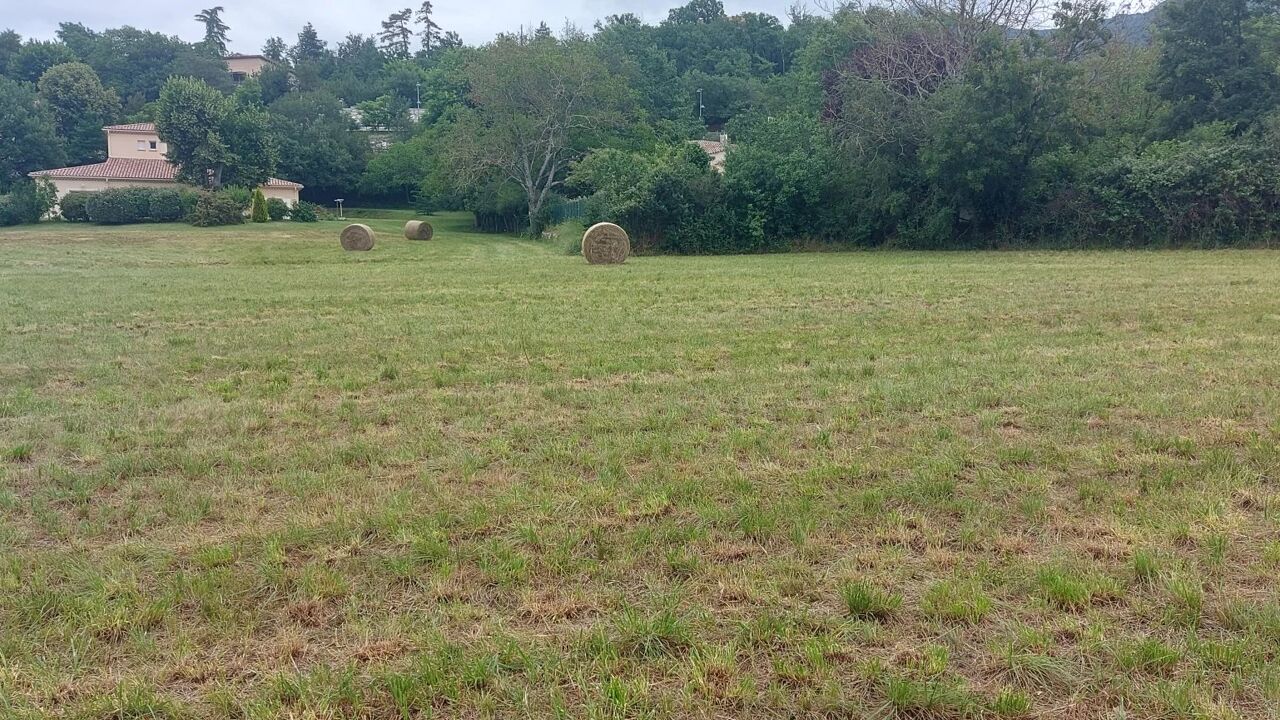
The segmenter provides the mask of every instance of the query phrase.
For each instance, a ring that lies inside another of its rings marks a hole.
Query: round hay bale
[[[367,251],[373,249],[375,238],[375,234],[369,226],[362,224],[351,224],[344,228],[340,236],[341,244],[344,250],[353,251]]]
[[[589,264],[619,264],[624,262],[630,253],[630,244],[628,234],[616,224],[604,222],[592,226],[584,234],[582,242],[582,252]]]
[[[433,227],[429,222],[423,221],[412,220],[407,222],[404,228],[404,234],[407,239],[412,240],[431,240],[433,236]]]

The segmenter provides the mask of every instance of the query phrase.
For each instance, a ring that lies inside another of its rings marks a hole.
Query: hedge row
[[[212,192],[189,189],[130,187],[93,192],[73,191],[64,196],[60,203],[61,217],[67,221],[112,225],[183,221],[199,226],[213,226],[239,224],[245,221],[244,213],[251,195],[243,189],[233,188]],[[299,202],[291,209],[284,201],[273,198],[266,202],[265,210],[271,220],[282,220],[289,213],[295,221],[314,221],[316,213],[312,204]]]

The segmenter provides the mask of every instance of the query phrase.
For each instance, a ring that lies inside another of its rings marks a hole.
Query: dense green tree
[[[276,150],[268,132],[266,115],[260,108],[237,104],[207,84],[192,78],[175,77],[166,82],[156,106],[156,125],[160,137],[168,146],[168,158],[177,165],[180,180],[194,185],[216,189],[226,185],[252,187],[262,184],[275,169]]]
[[[221,14],[225,9],[221,6],[216,6],[202,11],[195,16],[195,20],[204,26],[204,36],[201,44],[205,48],[221,57],[227,54],[228,33],[229,27],[221,18]]]
[[[413,15],[412,8],[406,8],[400,11],[390,14],[387,19],[381,23],[381,31],[378,36],[381,43],[381,49],[386,53],[388,57],[400,59],[410,57],[410,46],[413,34],[411,26]]]
[[[0,76],[0,192],[7,192],[17,183],[25,181],[27,173],[60,166],[65,163],[65,154],[62,143],[56,132],[53,114],[39,98],[33,85]]]
[[[263,55],[269,59],[277,63],[281,63],[285,60],[285,56],[287,52],[287,46],[284,40],[278,36],[274,36],[267,39],[262,49]]]
[[[989,231],[1018,219],[1033,199],[1047,197],[1050,185],[1063,179],[1062,168],[1054,163],[1074,139],[1075,128],[1069,126],[1068,102],[1065,91],[1068,69],[1030,48],[989,35],[966,72],[965,82],[951,83],[929,100],[935,114],[920,152],[922,172],[932,188],[933,202],[928,219],[928,242],[944,244],[957,233],[970,229]]]
[[[0,33],[0,75],[5,75],[11,61],[20,51],[22,47],[22,39],[20,35],[11,28]]]
[[[438,156],[438,148],[431,137],[419,136],[405,142],[396,144],[375,154],[371,157],[360,181],[360,190],[363,195],[407,201],[431,173]]]
[[[1280,75],[1274,62],[1265,57],[1255,30],[1259,19],[1275,17],[1274,3],[1245,0],[1172,0],[1163,7],[1163,21],[1160,29],[1161,53],[1154,85],[1156,92],[1170,103],[1167,128],[1170,135],[1183,132],[1198,124],[1212,122],[1229,122],[1239,133],[1255,125],[1280,102]]]
[[[440,25],[436,22],[433,4],[430,0],[423,0],[415,16],[416,21],[422,28],[420,32],[423,50],[429,54],[436,46],[442,31]]]
[[[605,71],[594,46],[586,42],[549,40],[527,41],[509,37],[496,40],[469,61],[466,69],[472,108],[461,116],[455,128],[453,149],[459,170],[476,179],[492,171],[517,184],[525,192],[529,232],[538,233],[551,191],[562,184],[569,163],[584,152],[583,140],[619,119],[617,114],[628,93]]]
[[[269,126],[280,155],[276,171],[281,177],[303,184],[310,196],[338,196],[357,188],[369,151],[369,144],[364,134],[353,132],[354,124],[344,112],[342,104],[336,96],[321,91],[286,94],[269,107]]]
[[[96,73],[87,64],[77,62],[56,65],[45,72],[39,79],[38,88],[40,100],[52,113],[57,131],[63,140],[69,162],[80,165],[105,159],[105,141],[102,130],[105,125],[112,124],[120,112],[120,100],[113,90],[104,87]]]
[[[105,86],[112,88],[129,104],[138,105],[158,98],[160,89],[168,78],[175,75],[195,77],[221,90],[229,92],[233,86],[225,63],[208,52],[199,50],[177,38],[153,32],[126,27],[97,32],[76,23],[62,23],[57,35],[81,60],[93,68]]]
[[[325,42],[321,40],[313,25],[307,22],[297,36],[297,42],[289,51],[291,60],[296,64],[319,61],[327,57],[329,53]]]
[[[76,61],[77,57],[70,48],[59,42],[28,40],[17,53],[10,58],[6,73],[9,77],[25,82],[36,82],[44,72],[55,65]]]

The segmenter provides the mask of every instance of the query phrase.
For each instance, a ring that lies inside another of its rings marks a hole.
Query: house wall
[[[161,141],[156,133],[145,133],[109,131],[107,135],[108,157],[118,158],[164,159],[167,152],[167,144]],[[155,149],[151,148],[151,143],[155,143]]]
[[[299,192],[297,188],[281,187],[272,187],[262,186],[262,190],[266,198],[277,198],[285,201],[291,204],[298,202],[299,198]]]
[[[258,58],[231,58],[226,60],[229,71],[233,74],[242,74],[245,76],[251,76],[256,75],[269,65],[268,61]]]

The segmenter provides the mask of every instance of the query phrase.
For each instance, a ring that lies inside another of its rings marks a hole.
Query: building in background
[[[154,123],[135,123],[105,127],[108,155],[106,162],[46,170],[29,173],[32,178],[47,178],[54,182],[59,202],[67,193],[74,191],[89,192],[121,187],[175,187],[181,185],[176,179],[176,168],[166,157],[167,145],[158,137]],[[289,203],[297,203],[303,185],[285,180],[270,178],[261,188],[267,198],[278,198]]]
[[[231,54],[223,57],[231,74],[233,82],[238,83],[243,82],[246,78],[257,75],[265,69],[276,66],[275,62],[265,56],[259,55]]]

